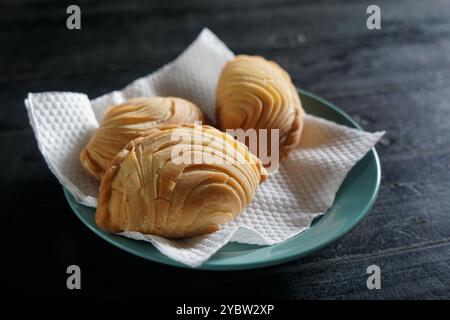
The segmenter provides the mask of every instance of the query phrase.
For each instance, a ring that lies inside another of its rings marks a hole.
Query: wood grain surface
[[[3,0],[0,5],[0,195],[2,222],[2,296],[11,297],[72,298],[189,298],[360,299],[450,299],[450,2],[445,0],[375,1],[381,8],[381,30],[368,30],[366,8],[374,1],[293,1],[289,0],[157,1],[76,1],[82,12],[82,30],[71,31],[66,28],[66,7],[73,2],[44,0]],[[68,90],[86,93],[92,98],[112,90],[121,88],[137,77],[146,75],[174,58],[196,37],[203,27],[209,27],[236,53],[258,54],[277,61],[289,71],[296,85],[328,99],[350,114],[368,131],[386,130],[387,134],[378,145],[383,174],[379,197],[371,213],[350,233],[328,247],[307,257],[282,265],[258,270],[221,273],[178,269],[146,261],[113,247],[89,231],[72,212],[65,200],[60,186],[43,161],[30,127],[23,102],[28,92]],[[82,291],[69,291],[66,287],[66,266],[76,264],[82,268]],[[368,290],[366,268],[372,264],[380,265],[382,273],[382,290]]]

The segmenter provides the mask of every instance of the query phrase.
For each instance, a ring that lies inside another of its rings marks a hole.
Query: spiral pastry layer
[[[161,125],[148,131],[146,135],[132,141],[115,157],[101,182],[98,205],[96,213],[96,222],[99,227],[112,232],[132,231],[172,238],[189,237],[218,231],[220,225],[229,221],[239,214],[249,204],[260,184],[265,178],[266,172],[259,159],[250,153],[245,145],[237,141],[227,134],[209,126],[199,126],[191,124],[183,125]]]
[[[95,132],[86,146],[80,154],[80,160],[82,165],[89,174],[100,180],[113,159],[119,151],[123,149],[130,141],[138,137],[157,125],[162,123],[179,124],[197,121],[205,121],[204,117],[200,109],[194,104],[184,99],[171,97],[143,97],[128,100],[121,104],[109,107],[99,127]]]
[[[223,130],[230,129],[279,129],[279,140],[276,145],[267,145],[268,153],[272,153],[273,148],[279,148],[279,156],[281,160],[294,148],[298,145],[301,135],[304,113],[299,96],[287,72],[274,62],[270,61],[258,56],[239,55],[225,65],[220,76],[216,94],[216,113],[219,127]]]

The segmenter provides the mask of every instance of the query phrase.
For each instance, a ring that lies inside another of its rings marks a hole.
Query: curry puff
[[[226,64],[221,73],[216,93],[216,114],[219,128],[223,130],[232,129],[257,129],[278,130],[278,141],[271,145],[267,145],[267,153],[271,154],[276,148],[281,161],[293,149],[297,146],[300,140],[303,124],[304,113],[298,93],[287,72],[276,63],[257,56],[239,55]],[[259,150],[264,146],[258,145]]]
[[[220,229],[220,225],[228,222],[242,212],[254,196],[261,182],[265,179],[266,173],[259,159],[250,153],[245,145],[234,139],[229,135],[212,127],[186,124],[184,125],[162,125],[148,131],[145,135],[130,142],[114,159],[107,170],[101,182],[96,217],[96,222],[99,227],[111,232],[133,231],[170,238],[190,237],[214,232]]]
[[[196,121],[205,121],[204,116],[200,109],[194,104],[184,99],[172,97],[143,97],[139,98],[134,98],[117,105],[111,106],[106,112],[100,126],[95,132],[88,143],[80,154],[80,160],[82,165],[89,174],[100,180],[109,166],[113,158],[132,140],[144,134],[150,129],[162,123],[177,124],[188,123]]]

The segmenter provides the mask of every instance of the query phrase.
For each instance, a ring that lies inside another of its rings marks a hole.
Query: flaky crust
[[[99,127],[95,132],[88,143],[80,154],[80,160],[87,173],[100,180],[111,161],[116,155],[127,143],[143,134],[148,130],[160,124],[165,123],[179,124],[197,121],[205,121],[204,116],[200,109],[194,104],[184,99],[172,97],[142,97],[128,100],[118,105],[112,106],[108,109]]]
[[[281,160],[285,158],[289,152],[297,146],[301,137],[304,113],[299,96],[287,72],[274,62],[270,61],[258,56],[238,55],[224,67],[220,76],[216,94],[216,112],[219,128],[223,130],[230,129],[279,129],[279,156]],[[269,146],[273,151],[274,146]]]
[[[133,140],[114,158],[101,181],[98,206],[96,213],[96,222],[99,227],[112,232],[132,231],[172,238],[189,237],[217,231],[221,224],[228,222],[241,212],[249,204],[261,182],[265,179],[266,173],[259,159],[252,155],[245,146],[228,135],[210,126],[198,126],[191,124],[183,125],[161,125],[148,131],[146,135]],[[188,160],[199,159],[202,161],[181,162],[174,155],[180,154],[181,149]],[[211,156],[207,162],[207,156]]]

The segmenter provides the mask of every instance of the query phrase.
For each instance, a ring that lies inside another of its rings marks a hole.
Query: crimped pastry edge
[[[300,101],[299,107],[296,111],[296,115],[291,126],[291,130],[285,142],[280,146],[280,150],[279,155],[280,161],[284,160],[292,150],[296,148],[300,142],[302,134],[304,121],[304,117],[305,113]]]

